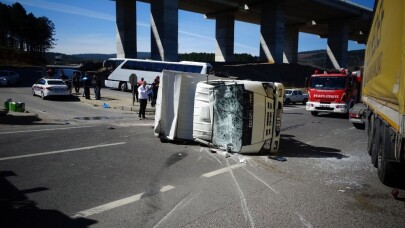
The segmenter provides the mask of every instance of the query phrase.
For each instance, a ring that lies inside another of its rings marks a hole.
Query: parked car
[[[13,71],[4,70],[0,70],[0,85],[13,85],[18,83],[20,77],[19,74]]]
[[[32,87],[32,92],[33,96],[37,96],[35,95],[41,96],[42,99],[45,99],[50,96],[70,96],[71,94],[69,87],[67,86],[63,80],[59,79],[50,79],[40,78]]]
[[[298,89],[285,89],[284,103],[286,104],[290,104],[290,103],[294,104],[298,102],[300,102],[305,105],[308,100],[308,94],[304,94],[302,90]]]

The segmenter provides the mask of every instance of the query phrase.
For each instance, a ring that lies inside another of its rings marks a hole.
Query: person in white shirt
[[[145,113],[148,99],[149,89],[146,85],[147,85],[147,82],[145,81],[143,81],[142,85],[138,87],[138,94],[140,105],[140,107],[138,115],[139,119],[145,119]]]

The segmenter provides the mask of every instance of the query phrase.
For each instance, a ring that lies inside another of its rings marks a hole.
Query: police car
[[[50,96],[70,96],[71,92],[69,88],[62,79],[50,79],[40,78],[32,87],[32,92],[33,96],[39,95],[42,99],[45,99]]]

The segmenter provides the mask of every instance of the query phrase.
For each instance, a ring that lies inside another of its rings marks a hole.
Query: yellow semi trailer
[[[403,185],[405,181],[405,173],[403,173],[405,158],[405,56],[405,1],[399,0],[376,0],[374,11],[374,16],[370,32],[367,43],[365,55],[364,76],[362,87],[362,98],[363,104],[356,105],[350,112],[350,120],[359,127],[359,121],[364,124],[368,134],[368,144],[367,148],[368,152],[371,156],[371,161],[374,166],[378,168],[378,176],[382,183],[391,186]]]

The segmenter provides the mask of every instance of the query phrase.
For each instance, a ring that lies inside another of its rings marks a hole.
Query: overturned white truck
[[[239,153],[275,152],[279,150],[280,138],[281,120],[283,105],[284,86],[280,83],[265,82],[242,80],[224,80],[211,76],[179,72],[164,71],[162,76],[156,105],[155,122],[155,135],[163,139],[176,140],[194,140],[198,139],[206,141],[223,150]]]

